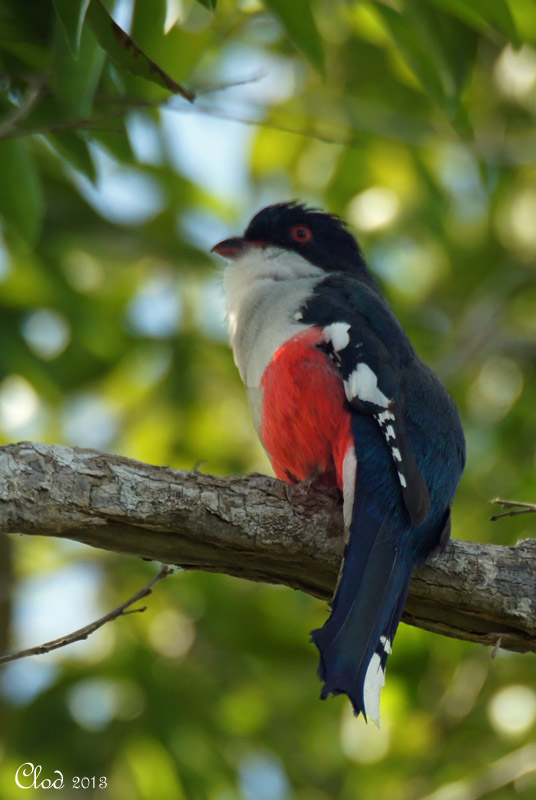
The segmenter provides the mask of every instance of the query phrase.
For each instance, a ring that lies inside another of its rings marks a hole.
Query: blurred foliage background
[[[252,214],[267,203],[296,197],[341,215],[348,221],[419,352],[442,376],[462,412],[468,443],[468,466],[455,504],[453,533],[460,538],[508,544],[533,533],[530,516],[490,524],[488,500],[496,495],[527,501],[536,498],[536,7],[531,0],[292,0],[121,0],[103,5],[96,0],[2,0],[0,18],[0,443],[26,439],[91,447],[188,470],[203,460],[208,473],[234,474],[271,469],[256,438],[225,336],[220,267],[207,253],[224,236],[241,231]],[[389,665],[380,730],[352,718],[346,698],[318,702],[317,656],[306,635],[326,617],[326,604],[280,587],[260,586],[221,576],[183,573],[158,586],[146,612],[111,624],[83,644],[4,667],[0,677],[0,796],[8,800],[21,796],[13,775],[27,760],[43,766],[42,778],[62,770],[70,797],[73,776],[107,776],[108,789],[84,790],[87,797],[205,800],[424,800],[533,799],[536,795],[536,694],[534,657],[487,650],[402,626]],[[0,542],[0,632],[7,650],[32,645],[81,626],[128,597],[153,574],[156,566],[63,542],[29,537]],[[143,52],[112,29],[108,12]],[[193,104],[178,89],[197,92]]]

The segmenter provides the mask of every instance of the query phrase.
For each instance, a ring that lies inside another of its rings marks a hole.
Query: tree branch
[[[266,476],[220,478],[193,472],[183,472],[93,451],[28,443],[22,443],[0,448],[0,533],[21,533],[66,538],[118,553],[130,554],[188,568],[220,572],[252,580],[281,583],[327,600],[333,593],[343,548],[341,503],[336,492],[324,488],[293,487]],[[403,619],[408,623],[452,637],[493,645],[521,652],[536,651],[536,540],[525,540],[512,547],[478,544],[453,540],[442,555],[431,560],[414,574]]]

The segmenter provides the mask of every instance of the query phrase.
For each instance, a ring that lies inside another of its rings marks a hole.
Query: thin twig
[[[268,76],[264,71],[259,70],[258,72],[248,77],[234,81],[217,84],[209,85],[203,88],[196,88],[195,91],[197,97],[211,93],[224,91],[228,89],[240,87],[254,83],[256,83]]]
[[[126,610],[134,603],[151,594],[155,584],[173,573],[173,569],[164,565],[157,575],[150,580],[146,585],[130,598],[107,614],[95,621],[71,633],[46,643],[0,657],[0,664],[5,664],[25,657],[47,653],[51,651],[85,639],[107,623],[127,614],[146,611],[145,607],[137,609]]]
[[[135,109],[150,109],[169,110],[181,113],[193,113],[250,126],[255,126],[299,136],[305,136],[309,138],[330,144],[343,145],[353,148],[358,148],[359,144],[351,138],[356,136],[355,131],[349,129],[349,135],[335,136],[330,136],[306,127],[301,128],[284,125],[264,119],[259,119],[225,112],[215,108],[204,107],[197,104],[193,106],[171,104],[175,97],[168,101],[155,101],[135,100],[130,103],[120,105],[120,107],[92,117],[69,120],[61,120],[47,124],[15,130],[11,127],[0,135],[1,139],[19,138],[39,134],[44,134],[67,130],[99,130],[102,124],[125,117]]]
[[[502,507],[510,510],[489,517],[491,521],[496,521],[501,518],[506,517],[511,517],[528,513],[536,513],[536,504],[517,501],[512,501],[499,498],[493,498],[490,502],[494,504],[501,505]]]
[[[93,117],[70,120],[61,120],[57,122],[31,127],[16,130],[11,127],[6,130],[0,130],[0,139],[5,139],[20,138],[33,135],[52,133],[57,131],[72,130],[98,129],[97,126],[112,120],[121,118],[126,116],[132,109],[125,108],[115,111],[111,111],[101,115],[97,115]],[[138,103],[136,107],[146,107],[150,104],[144,104]]]
[[[168,104],[167,109],[183,112],[198,113],[218,119],[237,123],[249,126],[256,126],[263,128],[293,135],[307,137],[324,143],[344,146],[356,149],[362,146],[356,139],[360,135],[352,128],[345,129],[340,126],[343,132],[340,136],[324,134],[308,126],[296,127],[264,119],[259,119],[223,111],[219,109],[205,107],[198,105],[193,108],[181,108]],[[315,125],[314,120],[310,124]]]
[[[26,119],[34,108],[42,95],[42,91],[43,81],[36,82],[30,86],[22,98],[20,104],[17,106],[0,121],[0,139],[12,138],[12,132],[16,132],[16,128],[18,124]]]

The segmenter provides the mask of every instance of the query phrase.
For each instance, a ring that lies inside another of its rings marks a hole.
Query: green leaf
[[[171,78],[166,72],[147,56],[130,36],[117,25],[99,0],[90,0],[90,4],[87,12],[86,19],[99,43],[109,56],[118,66],[135,75],[165,88],[175,94],[179,94],[192,103],[194,97],[193,93],[185,89]]]
[[[78,57],[75,59],[60,29],[62,25],[58,23],[53,48],[53,70],[50,82],[54,97],[57,98],[62,116],[66,115],[70,118],[82,118],[89,117],[92,110],[95,91],[99,81],[105,59],[105,54],[87,28],[82,31]]]
[[[157,52],[161,63],[166,63],[162,59],[162,51],[165,47],[167,36],[163,34],[167,12],[167,0],[137,0],[133,10],[130,32],[131,37],[137,42],[140,47],[150,52]]]
[[[520,46],[522,42],[518,32],[508,4],[506,0],[473,0],[473,5],[487,22],[493,27],[507,36],[516,46]]]
[[[81,33],[86,12],[89,4],[89,0],[53,0],[54,7],[59,19],[66,38],[67,43],[74,58],[77,58],[79,53]]]
[[[381,18],[384,26],[393,39],[399,54],[416,77],[426,91],[443,109],[446,105],[446,94],[444,85],[436,63],[432,54],[428,53],[413,25],[409,24],[408,19],[393,9],[378,2],[374,7],[375,11]]]
[[[420,0],[402,0],[402,7],[404,14],[415,28],[420,36],[423,45],[427,50],[429,55],[436,63],[438,69],[443,77],[443,83],[447,96],[457,99],[465,87],[473,65],[478,43],[478,38],[476,33],[451,15],[443,13],[436,7]]]
[[[130,32],[131,36],[145,52],[158,54],[159,65],[179,82],[192,73],[201,58],[206,57],[207,50],[215,45],[213,26],[206,26],[204,30],[195,32],[182,30],[175,26],[165,35],[164,28],[167,10],[166,0],[136,0]],[[140,81],[125,75],[125,85],[128,93],[140,95]],[[148,83],[142,90],[146,99],[158,99],[161,95],[161,89]]]
[[[462,94],[470,74],[476,51],[478,38],[475,32],[450,15],[443,13],[433,6],[418,0],[401,0],[405,24],[417,33],[423,49],[427,54],[429,62],[433,62],[442,83],[442,90],[445,96],[441,104],[442,109],[453,126],[462,137],[472,139],[474,135],[468,113],[462,102]]]
[[[415,12],[416,16],[408,13],[402,14],[380,3],[374,5],[374,9],[381,18],[385,28],[392,38],[398,53],[420,83],[427,94],[441,109],[454,128],[462,138],[473,138],[472,126],[468,115],[461,102],[460,93],[462,77],[455,66],[456,56],[455,52],[450,53],[445,41],[438,45],[437,37],[430,32],[442,21],[422,17],[422,8]],[[448,38],[447,25],[443,37]],[[463,44],[459,39],[458,48]],[[457,58],[462,61],[460,54]]]
[[[25,239],[31,243],[36,241],[40,231],[44,207],[42,193],[37,171],[33,159],[29,153],[25,143],[20,140],[12,139],[0,141],[0,174],[2,178],[2,189],[0,193],[0,213],[6,222],[14,228]]]
[[[99,125],[96,130],[91,131],[91,140],[100,143],[117,161],[131,166],[135,158],[134,154],[132,150],[124,119],[115,119],[113,129],[107,130],[104,125]]]
[[[197,0],[198,4],[199,3],[206,8],[211,11],[215,11],[217,3],[217,0]]]
[[[88,146],[81,133],[74,131],[69,131],[65,130],[47,134],[47,139],[59,155],[67,161],[77,170],[85,175],[88,179],[94,183],[96,179],[96,173],[95,166],[89,152]]]
[[[471,26],[480,31],[486,24],[509,38],[515,46],[520,46],[522,42],[509,7],[507,0],[473,0],[469,3],[464,0],[433,0],[434,3]]]
[[[324,69],[324,53],[322,41],[313,16],[309,0],[265,0],[266,6],[278,17],[291,40],[304,54],[315,68],[323,73]]]

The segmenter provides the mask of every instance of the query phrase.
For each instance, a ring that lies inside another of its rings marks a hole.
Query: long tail
[[[322,628],[313,631],[311,635],[320,652],[319,676],[324,682],[322,697],[344,693],[350,697],[355,714],[363,713],[365,720],[369,717],[378,724],[380,693],[385,681],[385,666],[404,607],[413,565],[400,546],[400,521],[396,527],[390,515],[381,517],[372,497],[358,490],[350,528],[350,537],[340,580],[332,605],[332,613]]]

